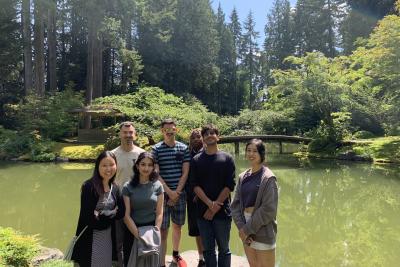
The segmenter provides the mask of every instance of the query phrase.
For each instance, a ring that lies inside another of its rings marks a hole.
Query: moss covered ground
[[[95,160],[100,153],[104,150],[104,145],[102,144],[85,144],[63,143],[57,143],[54,147],[54,152],[62,158],[67,158],[72,161],[86,161],[86,160],[90,161]]]
[[[364,156],[363,155],[371,157],[375,162],[380,163],[380,162],[384,163],[388,162],[389,163],[400,163],[400,136],[391,136],[389,137],[384,137],[368,139],[361,140],[357,140],[351,147],[354,152],[358,155]]]

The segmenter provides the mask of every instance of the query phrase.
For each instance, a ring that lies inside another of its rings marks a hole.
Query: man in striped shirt
[[[165,260],[167,240],[170,221],[170,217],[172,221],[172,234],[173,256],[173,262],[180,266],[186,266],[183,260],[179,253],[179,248],[181,236],[181,226],[185,223],[186,205],[186,194],[184,190],[185,184],[188,176],[190,160],[190,156],[187,145],[175,140],[177,130],[175,121],[171,119],[165,119],[161,124],[161,129],[163,136],[163,141],[160,142],[153,146],[152,153],[156,162],[156,169],[158,169],[165,192],[163,220],[161,227],[161,259],[160,266],[165,266]]]

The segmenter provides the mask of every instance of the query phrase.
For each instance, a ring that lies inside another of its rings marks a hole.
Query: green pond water
[[[370,164],[320,160],[302,161],[288,155],[277,155],[273,154],[268,156],[268,164],[278,178],[280,198],[278,216],[277,266],[400,266],[400,177],[399,166],[378,166]],[[56,164],[14,163],[0,162],[0,226],[14,228],[29,234],[39,234],[43,245],[64,250],[75,232],[79,208],[80,184],[91,175],[93,164],[68,163]],[[239,240],[236,227],[232,225],[231,246],[233,254],[244,255],[242,246]],[[195,249],[194,239],[187,236],[187,228],[185,224],[181,251]],[[236,158],[237,174],[247,167],[242,155]]]

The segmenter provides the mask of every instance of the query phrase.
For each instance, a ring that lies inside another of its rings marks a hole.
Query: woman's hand
[[[252,237],[248,236],[250,237],[246,238],[245,243],[246,245],[250,246],[253,241],[254,241]]]

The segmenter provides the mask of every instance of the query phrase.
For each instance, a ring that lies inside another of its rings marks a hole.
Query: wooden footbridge
[[[275,142],[279,143],[279,153],[282,154],[283,152],[282,143],[295,143],[299,144],[302,143],[307,144],[311,142],[312,138],[301,137],[297,136],[277,135],[249,135],[247,136],[221,136],[220,139],[219,143],[221,144],[226,143],[234,143],[235,145],[235,154],[239,154],[239,143],[247,142],[248,141],[252,139],[260,139],[265,142]]]

